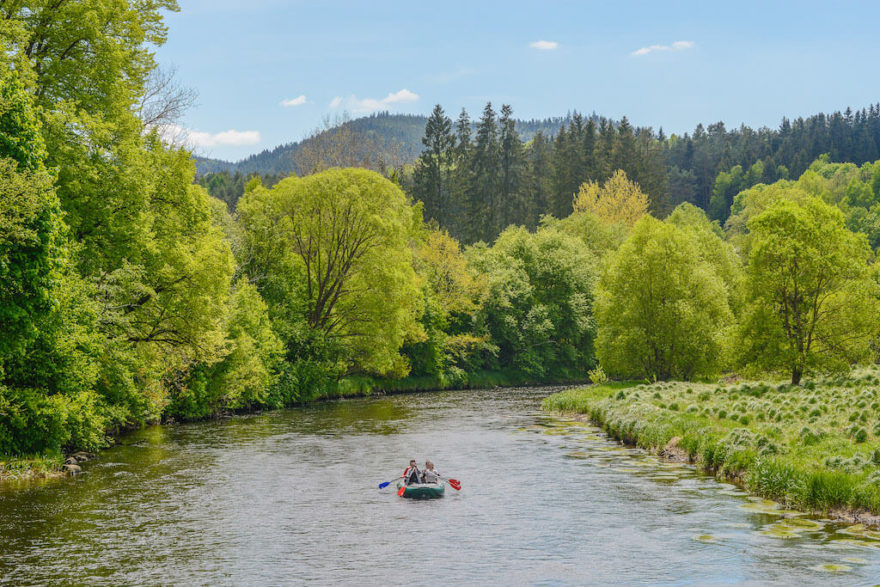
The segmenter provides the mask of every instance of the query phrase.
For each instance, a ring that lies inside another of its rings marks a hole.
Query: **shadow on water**
[[[317,582],[383,584],[426,571],[457,583],[753,583],[870,584],[880,575],[880,532],[810,517],[752,497],[733,485],[720,483],[686,465],[661,461],[644,451],[620,446],[589,424],[540,413],[540,400],[553,390],[525,389],[461,391],[327,402],[297,409],[196,424],[143,429],[87,465],[85,475],[60,482],[0,489],[0,580],[13,584],[76,583],[108,584],[216,584]],[[448,489],[444,499],[419,502],[397,498],[392,487],[381,491],[376,486],[399,475],[409,458],[432,458],[441,472],[463,481],[461,493]]]

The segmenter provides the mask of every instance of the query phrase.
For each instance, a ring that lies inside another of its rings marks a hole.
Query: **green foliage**
[[[340,354],[329,359],[334,363],[347,362],[338,374],[351,370],[380,374],[406,374],[406,365],[398,352],[407,335],[419,333],[417,320],[420,301],[418,283],[413,267],[413,254],[409,244],[419,219],[399,188],[374,172],[356,169],[331,169],[305,178],[287,178],[271,190],[255,189],[242,199],[239,210],[252,254],[246,263],[245,271],[256,280],[272,311],[273,321],[284,339],[293,340],[301,324],[314,333],[305,338],[325,349],[335,348]],[[291,298],[299,298],[291,308]]]
[[[0,158],[8,158],[17,162],[19,170],[35,172],[43,170],[47,156],[45,144],[42,137],[38,109],[34,106],[32,97],[26,90],[20,74],[12,71],[5,73],[0,81]]]
[[[837,158],[870,152],[880,109],[805,124],[828,131],[832,154],[813,162],[790,142],[801,130],[727,132],[721,124],[678,138],[593,116],[518,123],[507,104],[497,114],[489,103],[476,126],[464,110],[454,125],[438,105],[430,118],[378,115],[325,129],[306,141],[244,160],[235,171],[196,177],[192,154],[164,143],[143,109],[155,61],[152,49],[166,40],[162,11],[178,9],[174,0],[30,0],[0,9],[0,265],[0,453],[31,454],[101,446],[107,431],[163,418],[188,419],[387,389],[402,389],[592,378],[604,382],[594,346],[609,374],[657,378],[708,376],[730,364],[728,332],[743,308],[743,359],[751,369],[836,370],[869,357],[877,332],[877,280],[869,277],[867,245],[844,228],[864,232],[873,246],[880,242],[880,164],[831,163]],[[702,449],[708,462],[740,467],[772,454],[779,440],[751,429],[756,420],[776,422],[780,415],[754,414],[739,405],[722,409],[735,428]],[[571,215],[573,195],[581,184],[630,177],[631,209],[587,191],[588,212]],[[864,407],[843,424],[852,443],[870,445],[879,426]],[[701,408],[677,398],[662,405],[683,426],[692,426]],[[811,447],[826,442],[816,425],[830,407],[818,404],[800,415],[809,421]],[[424,124],[426,149],[410,169],[418,149],[394,147],[416,137]],[[832,493],[836,473],[811,479],[816,496]],[[423,222],[422,212],[465,242],[482,241],[463,253],[454,237]],[[778,312],[794,317],[813,300],[795,337]],[[720,228],[688,201],[709,209],[715,220],[728,219],[728,244]],[[626,438],[640,434],[632,420],[613,425]],[[670,217],[665,223],[647,217],[628,228],[647,209]],[[750,257],[747,285],[735,249]],[[844,472],[863,466],[851,458],[838,464]],[[393,179],[362,169],[326,168],[335,165],[375,168]],[[793,298],[785,280],[796,273],[797,293]],[[422,203],[414,205],[399,186],[408,186]],[[267,160],[274,175],[253,174]],[[654,441],[670,428],[649,430]],[[783,182],[789,169],[802,177]]]
[[[75,447],[85,449],[95,449],[105,445],[103,433],[105,424],[96,396],[88,391],[69,396],[58,394],[47,396],[40,390],[22,388],[12,389],[0,385],[0,454],[29,455],[57,452],[64,448]]]
[[[571,371],[582,373],[594,365],[593,346],[595,327],[592,317],[592,292],[597,270],[595,258],[576,237],[546,227],[532,234],[522,228],[509,228],[501,234],[493,247],[473,247],[467,254],[473,267],[488,278],[488,295],[479,313],[477,332],[485,331],[499,348],[498,363],[501,367],[517,369],[533,377],[550,376]]]
[[[663,379],[676,378],[687,379],[717,373],[724,365],[729,331],[733,318],[730,307],[730,295],[716,265],[708,259],[724,247],[712,241],[708,234],[698,239],[699,230],[679,228],[672,222],[662,222],[645,215],[635,226],[627,241],[610,257],[597,289],[596,317],[598,324],[597,354],[601,364],[609,374],[626,377]]]
[[[748,304],[742,324],[742,361],[755,368],[788,371],[795,385],[803,374],[812,371],[844,371],[852,364],[871,358],[870,345],[879,329],[876,284],[869,276],[867,262],[871,255],[864,236],[853,234],[844,227],[843,213],[816,198],[809,197],[799,202],[789,199],[782,199],[751,219],[748,225],[753,243],[748,264]]]
[[[66,229],[63,225],[59,203],[51,186],[51,178],[43,171],[18,170],[17,161],[3,157],[0,161],[0,320],[3,324],[4,336],[0,338],[0,363],[36,336],[38,317],[52,311],[54,293],[66,262]]]
[[[224,329],[227,339],[222,352],[224,356],[213,364],[203,363],[190,374],[185,384],[172,391],[171,402],[166,411],[172,417],[190,420],[203,418],[220,412],[252,409],[275,404],[270,398],[270,390],[276,380],[276,372],[283,350],[281,343],[271,327],[266,306],[255,286],[240,280],[234,287],[228,301]],[[277,407],[287,405],[282,402]]]

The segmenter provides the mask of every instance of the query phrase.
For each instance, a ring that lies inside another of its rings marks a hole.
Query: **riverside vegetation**
[[[722,384],[669,382],[602,385],[558,393],[544,400],[544,409],[586,415],[618,440],[662,453],[670,458],[686,458],[720,477],[742,482],[750,491],[796,508],[834,513],[876,525],[880,508],[880,383],[877,370],[859,370],[850,377],[818,378],[798,387],[785,383],[749,382]]]
[[[101,448],[120,430],[153,422],[190,420],[378,390],[418,389],[597,379],[708,380],[733,371],[745,376],[786,375],[794,386],[817,374],[839,374],[876,360],[880,330],[880,282],[873,249],[880,243],[880,163],[862,158],[863,150],[827,149],[859,158],[854,164],[820,156],[795,180],[783,173],[743,175],[719,170],[713,216],[691,203],[661,200],[663,179],[642,163],[660,148],[659,138],[606,120],[596,142],[589,123],[560,133],[558,157],[538,156],[541,142],[521,143],[506,106],[498,119],[488,106],[473,137],[465,115],[455,129],[438,107],[426,125],[426,152],[402,168],[345,158],[362,139],[347,131],[321,142],[325,151],[308,152],[309,173],[266,181],[249,177],[232,209],[196,183],[193,155],[166,136],[187,97],[156,70],[152,50],[166,38],[163,11],[178,9],[174,1],[73,0],[57,5],[39,0],[0,5],[0,319],[0,454],[7,474],[30,456],[41,470],[60,466],[62,454]],[[528,171],[539,163],[553,167],[554,197],[545,197],[549,179]],[[516,216],[527,193],[529,218]]]

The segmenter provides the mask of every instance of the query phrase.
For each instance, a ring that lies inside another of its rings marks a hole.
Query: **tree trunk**
[[[799,385],[801,380],[802,372],[802,368],[798,366],[798,367],[793,368],[792,372],[791,383],[793,385]]]

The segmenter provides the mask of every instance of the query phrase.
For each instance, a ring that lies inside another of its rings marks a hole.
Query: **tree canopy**
[[[636,224],[627,240],[610,257],[597,287],[596,318],[598,324],[597,353],[600,363],[609,374],[630,378],[667,379],[686,379],[715,374],[725,367],[729,330],[733,323],[728,293],[715,265],[709,261],[712,253],[702,250],[706,243],[701,243],[694,232],[645,215]]]
[[[870,345],[879,332],[877,285],[869,274],[867,260],[872,256],[864,235],[853,234],[845,228],[843,213],[814,197],[800,201],[780,200],[750,220],[749,227],[753,240],[748,266],[748,305],[743,322],[744,361],[754,367],[788,371],[793,384],[798,384],[807,370],[842,370],[871,356]]]

